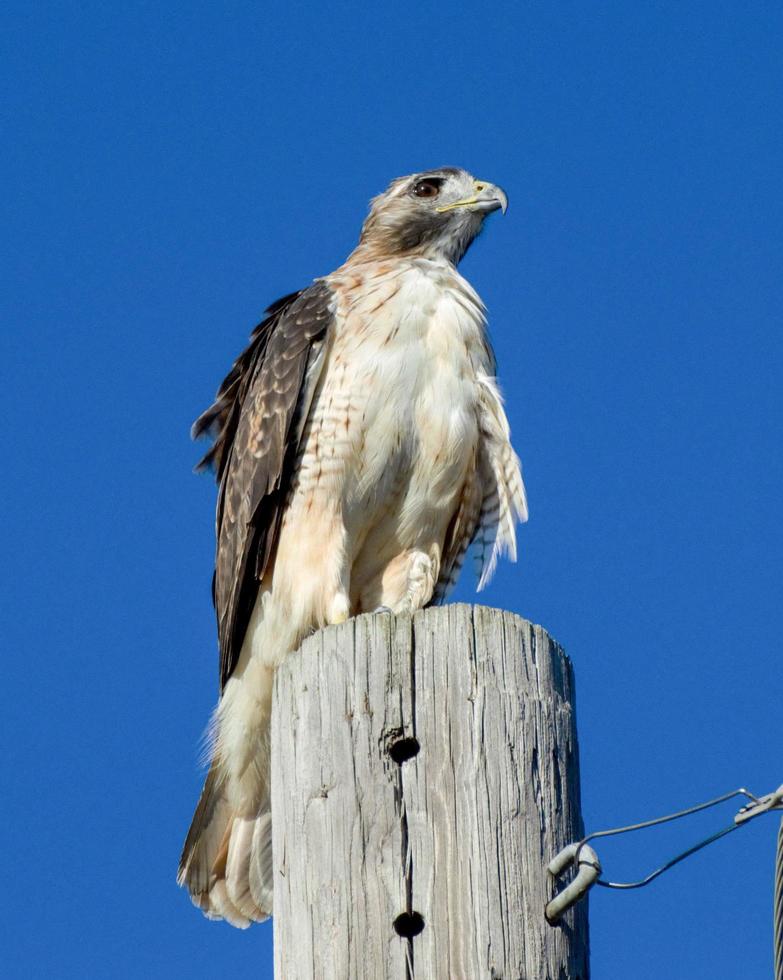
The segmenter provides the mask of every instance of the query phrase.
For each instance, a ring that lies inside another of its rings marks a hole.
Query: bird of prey
[[[367,611],[411,612],[444,599],[456,580],[469,545],[474,543],[482,588],[503,551],[515,558],[515,521],[527,519],[525,491],[495,377],[496,368],[481,300],[456,267],[491,211],[507,209],[504,191],[459,169],[446,167],[396,179],[371,205],[357,247],[337,270],[273,304],[221,385],[213,405],[194,423],[193,436],[210,435],[214,442],[199,466],[214,468],[219,486],[216,520],[217,547],[213,587],[220,651],[220,697],[211,725],[212,762],[181,856],[178,879],[205,914],[242,928],[271,914],[273,889],[270,799],[270,714],[274,669],[311,631]]]

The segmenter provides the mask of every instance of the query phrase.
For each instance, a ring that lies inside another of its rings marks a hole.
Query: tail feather
[[[221,878],[215,881],[209,893],[210,903],[210,911],[206,916],[210,918],[223,919],[237,928],[245,929],[251,924],[251,920],[242,915],[235,907],[229,898],[225,879]]]
[[[255,901],[251,885],[251,870],[253,866],[253,844],[255,837],[255,831],[263,817],[251,818],[235,817],[232,826],[228,850],[225,874],[226,886],[228,897],[240,914],[251,920],[261,921],[267,917],[264,907]],[[268,907],[271,911],[271,901]]]
[[[252,856],[249,868],[249,886],[256,907],[271,915],[273,904],[273,868],[271,812],[262,812],[255,820],[252,845]]]
[[[181,856],[177,881],[189,891],[192,901],[209,919],[222,919],[239,928],[246,928],[253,921],[264,921],[272,912],[273,874],[271,824],[271,815],[266,807],[255,818],[237,815],[228,800],[217,766],[213,764],[205,782]]]
[[[180,885],[188,888],[194,904],[203,909],[208,906],[208,894],[214,877],[213,869],[223,842],[231,815],[231,811],[217,767],[213,764],[207,776],[181,855],[177,880]]]

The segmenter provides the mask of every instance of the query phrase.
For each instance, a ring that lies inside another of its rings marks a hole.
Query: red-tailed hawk
[[[397,179],[372,204],[357,247],[338,270],[274,304],[221,386],[214,404],[194,423],[194,435],[210,434],[215,441],[200,465],[214,467],[219,484],[216,524],[217,549],[213,591],[219,634],[221,696],[212,722],[212,763],[181,857],[178,879],[205,914],[243,927],[272,913],[269,729],[273,670],[311,631],[366,611],[412,612],[444,598],[455,581],[469,545],[475,541],[482,588],[502,551],[515,555],[515,520],[528,516],[523,484],[497,385],[482,302],[455,268],[490,212],[507,207],[504,191],[459,169],[444,168]]]

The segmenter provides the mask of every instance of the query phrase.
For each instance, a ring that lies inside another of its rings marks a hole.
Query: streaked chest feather
[[[348,505],[403,483],[428,495],[442,495],[461,480],[478,440],[476,373],[491,373],[484,337],[483,309],[473,290],[452,270],[423,261],[400,271],[344,286],[338,283],[338,326],[314,409],[300,477],[317,478],[319,484],[341,489]]]

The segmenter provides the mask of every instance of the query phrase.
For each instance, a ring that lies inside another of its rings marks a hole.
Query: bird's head
[[[363,251],[382,254],[410,254],[441,258],[457,264],[481,229],[486,215],[496,209],[507,210],[507,196],[497,185],[473,178],[466,170],[445,167],[395,179],[385,192],[372,200],[369,214],[362,228],[359,248]]]

